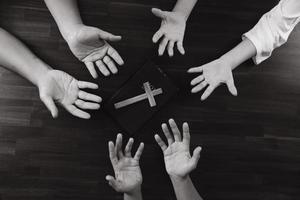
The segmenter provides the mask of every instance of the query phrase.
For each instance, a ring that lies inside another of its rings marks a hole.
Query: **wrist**
[[[232,57],[230,56],[226,54],[222,56],[219,58],[219,61],[223,64],[221,65],[229,67],[232,71],[233,70],[237,67],[237,65],[234,60],[235,59],[230,58]]]
[[[41,87],[42,83],[49,71],[53,70],[52,69],[49,65],[46,64],[41,61],[36,61],[38,62],[34,65],[38,66],[33,74],[34,74],[35,77],[33,83],[35,85],[39,88]]]
[[[171,181],[174,188],[181,188],[185,186],[186,185],[188,185],[191,180],[188,174],[187,176],[183,177],[172,177],[170,176]]]
[[[186,181],[189,177],[189,175],[183,176],[170,175],[170,179],[172,183],[181,183]]]
[[[172,12],[179,17],[185,22],[186,22],[189,16],[190,15],[188,15],[184,12],[183,11],[179,11],[173,10]]]
[[[71,24],[66,27],[62,32],[62,34],[64,38],[68,44],[73,40],[76,38],[78,32],[81,28],[85,26],[83,23],[77,23],[75,24]]]
[[[124,193],[124,196],[125,198],[123,199],[127,199],[129,198],[126,198],[127,197],[131,197],[129,199],[137,199],[141,199],[142,198],[141,187],[142,186],[138,186],[138,187],[130,191]]]

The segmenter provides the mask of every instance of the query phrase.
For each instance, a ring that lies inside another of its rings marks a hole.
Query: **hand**
[[[109,183],[109,185],[113,187],[117,192],[121,192],[130,194],[135,192],[140,189],[142,182],[142,177],[141,170],[139,164],[139,162],[144,146],[143,142],[139,146],[134,157],[132,157],[131,152],[132,147],[134,142],[133,138],[130,138],[125,148],[124,153],[122,151],[122,135],[118,134],[115,145],[110,140],[109,145],[109,154],[110,158],[115,174],[115,178],[107,174],[106,179]]]
[[[55,105],[54,101],[56,101],[62,105],[65,109],[73,115],[82,118],[86,119],[90,118],[90,114],[87,113],[77,108],[95,110],[100,108],[99,104],[102,100],[101,97],[88,93],[80,89],[88,88],[91,89],[97,89],[98,87],[96,84],[77,80],[68,74],[62,71],[56,70],[49,70],[42,78],[38,85],[39,89],[40,97],[43,102],[49,110],[54,118],[57,117],[58,113],[57,107]]]
[[[168,142],[168,147],[165,143],[156,133],[155,138],[158,144],[161,148],[163,152],[164,156],[165,165],[167,173],[169,174],[171,178],[182,179],[186,178],[191,171],[196,168],[198,161],[200,157],[201,147],[197,147],[194,151],[192,157],[190,154],[190,136],[188,124],[186,123],[183,124],[183,137],[181,134],[174,120],[170,118],[169,124],[173,133],[173,137],[171,134],[166,123],[162,124],[162,129],[166,137]]]
[[[155,33],[152,39],[154,43],[158,43],[156,42],[162,37],[163,37],[162,41],[160,43],[158,52],[160,56],[163,55],[163,54],[168,44],[168,53],[171,58],[174,54],[174,52],[173,48],[176,42],[177,44],[177,48],[179,52],[183,55],[185,54],[185,51],[183,47],[183,42],[185,31],[186,24],[186,20],[184,16],[181,13],[163,11],[159,9],[155,8],[152,8],[152,13],[156,16],[162,19],[161,26],[159,30]]]
[[[110,73],[117,74],[118,70],[115,64],[121,65],[125,64],[121,57],[118,53],[107,41],[111,41],[113,42],[121,40],[121,36],[116,36],[110,33],[106,32],[94,27],[84,26],[79,26],[75,32],[69,37],[68,42],[70,48],[73,53],[80,61],[84,62],[89,71],[93,78],[97,78],[98,76],[94,65],[96,65],[101,73],[105,76],[109,76]]]
[[[189,69],[187,73],[201,73],[202,71],[202,74],[195,78],[191,81],[191,85],[193,86],[192,93],[196,93],[200,91],[208,85],[209,85],[201,97],[201,100],[204,100],[208,98],[208,97],[214,90],[216,88],[221,84],[224,83],[227,85],[228,89],[232,95],[237,96],[237,90],[235,86],[233,77],[232,73],[232,69],[230,65],[220,59],[216,60],[202,66]]]

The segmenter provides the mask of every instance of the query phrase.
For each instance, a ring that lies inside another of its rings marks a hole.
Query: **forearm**
[[[177,0],[177,2],[173,10],[173,12],[177,12],[182,14],[185,18],[187,20],[194,7],[197,2],[197,0]]]
[[[202,198],[197,191],[192,182],[192,181],[189,176],[187,178],[181,179],[171,178],[171,183],[172,181],[173,186],[177,199],[178,200],[203,200]]]
[[[76,0],[44,0],[48,8],[55,20],[57,24],[62,35],[67,42],[77,28],[83,24],[82,19],[81,19],[78,7],[77,2]]]
[[[138,190],[137,188],[137,190],[130,193],[124,193],[124,200],[142,200],[142,195],[140,187]]]
[[[222,56],[220,59],[226,62],[231,66],[232,70],[234,69],[247,60],[251,58],[256,55],[256,49],[252,42],[249,39],[245,38],[244,40],[231,50]]]
[[[42,76],[51,68],[42,61],[37,57],[22,43],[13,36],[4,30],[5,29],[0,28],[0,45],[1,43],[0,52],[0,65],[6,68],[19,74],[37,86]]]

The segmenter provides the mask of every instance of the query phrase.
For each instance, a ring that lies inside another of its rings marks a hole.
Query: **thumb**
[[[108,182],[108,183],[115,191],[119,192],[119,190],[117,182],[113,176],[109,175],[108,174],[105,178]]]
[[[153,14],[157,17],[161,18],[162,19],[166,17],[165,12],[160,9],[156,8],[152,8],[151,10]]]
[[[42,96],[40,97],[42,102],[44,103],[47,108],[51,113],[52,117],[55,118],[58,116],[58,110],[53,100],[50,96]]]
[[[226,84],[229,91],[233,96],[237,96],[238,92],[237,94],[237,90],[234,83],[233,79],[232,79],[228,81],[227,80]]]
[[[191,159],[191,163],[194,169],[195,168],[196,168],[198,162],[200,158],[200,153],[202,149],[199,145],[195,150],[194,148],[193,154]]]
[[[108,41],[116,42],[121,40],[121,36],[117,36],[105,31],[98,29],[98,34],[101,39]]]

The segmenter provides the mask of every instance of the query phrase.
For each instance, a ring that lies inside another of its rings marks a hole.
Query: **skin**
[[[155,44],[160,40],[159,48],[157,53],[161,56],[163,55],[166,49],[167,49],[169,55],[171,58],[174,54],[174,46],[176,45],[179,52],[183,55],[185,54],[185,49],[184,51],[183,43],[186,25],[186,22],[191,12],[197,1],[198,0],[178,0],[172,12],[164,11],[156,8],[152,8],[152,13],[157,17],[161,19],[161,25],[159,29],[153,36],[152,40]]]
[[[191,93],[197,93],[205,89],[201,97],[202,101],[207,99],[212,93],[216,88],[222,84],[226,84],[229,91],[232,95],[237,96],[237,90],[234,81],[232,71],[242,63],[256,55],[256,48],[250,40],[246,38],[241,43],[218,59],[215,60],[207,64],[198,67],[190,68],[187,73],[199,73],[199,75],[191,81],[192,88]]]
[[[145,145],[141,142],[133,158],[131,152],[134,141],[133,138],[130,138],[123,152],[122,149],[122,134],[118,134],[116,140],[115,144],[110,140],[108,144],[109,152],[109,156],[114,170],[115,176],[107,175],[106,179],[111,187],[118,192],[124,193],[124,200],[142,200],[141,185],[143,180],[140,167],[139,162],[141,156]]]
[[[93,78],[97,78],[98,76],[96,69],[98,69],[104,76],[108,76],[112,74],[116,74],[118,71],[117,65],[123,65],[124,61],[119,54],[108,42],[116,42],[121,40],[121,36],[117,36],[102,30],[98,28],[84,25],[80,16],[76,0],[44,0],[46,4],[54,18],[57,24],[62,35],[68,44],[72,52],[80,61],[84,63]]]
[[[1,43],[0,56],[0,65],[19,74],[37,86],[39,90],[39,94],[42,101],[50,111],[53,117],[58,117],[58,110],[54,102],[56,102],[64,107],[70,113],[75,116],[86,119],[90,118],[89,114],[80,109],[89,109],[96,110],[100,108],[101,97],[87,93],[81,90],[85,88],[94,89],[99,88],[96,84],[88,82],[79,81],[66,73],[58,70],[54,70],[33,54],[27,47],[14,37],[4,30],[0,28],[0,39]],[[89,101],[91,102],[85,102],[85,100]]]
[[[171,132],[166,123],[162,124],[162,129],[167,140],[167,144],[163,141],[159,135],[155,135],[155,139],[162,151],[164,155],[165,168],[170,177],[177,199],[178,200],[184,200],[188,199],[199,200],[203,200],[199,194],[193,184],[191,179],[189,175],[191,171],[195,169],[200,158],[201,147],[195,148],[191,157],[190,152],[190,135],[188,123],[184,123],[182,127],[182,135],[174,120],[170,118],[169,123],[171,130]]]

